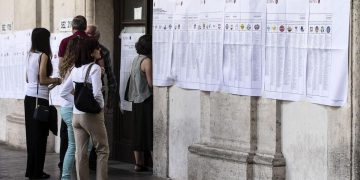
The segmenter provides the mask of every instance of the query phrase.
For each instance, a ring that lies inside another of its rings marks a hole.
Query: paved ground
[[[0,143],[0,179],[9,180],[20,180],[27,179],[24,177],[26,165],[26,151],[13,148]],[[109,161],[109,180],[164,180],[164,179],[152,176],[151,172],[141,173],[136,173],[132,171],[133,165],[119,162],[115,161]],[[57,167],[58,159],[58,154],[54,153],[48,153],[46,156],[45,169],[44,171],[51,175],[50,179],[54,180],[58,179],[59,175],[59,171]],[[95,172],[91,172],[91,179],[95,179]]]

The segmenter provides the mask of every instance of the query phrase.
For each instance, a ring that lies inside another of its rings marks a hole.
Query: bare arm
[[[47,77],[47,68],[46,68],[48,60],[49,60],[48,56],[46,54],[42,54],[40,60],[41,58],[39,73],[39,83],[42,85],[57,84],[55,85],[61,84],[61,79],[59,78],[53,78]]]
[[[141,70],[145,73],[146,77],[149,87],[152,87],[152,63],[150,59],[148,58],[146,58],[146,60],[145,58],[141,64]]]

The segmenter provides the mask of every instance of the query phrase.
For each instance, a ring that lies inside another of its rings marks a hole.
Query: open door
[[[114,21],[114,39],[115,37],[114,44],[114,72],[116,76],[118,82],[120,82],[120,69],[121,65],[120,61],[121,53],[121,40],[118,38],[121,32],[134,33],[144,31],[148,34],[151,34],[152,28],[152,0],[114,0],[114,12],[115,16]],[[126,162],[133,163],[134,161],[133,153],[131,148],[133,140],[132,135],[132,124],[133,114],[132,112],[124,111],[124,113],[121,113],[118,105],[114,110],[113,134],[112,143],[112,159]],[[119,97],[116,98],[119,100]]]

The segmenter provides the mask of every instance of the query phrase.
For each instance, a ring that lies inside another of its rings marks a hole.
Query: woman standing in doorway
[[[153,147],[153,107],[152,84],[152,39],[151,35],[145,35],[141,36],[135,46],[138,56],[135,57],[132,64],[128,90],[128,99],[133,102],[134,119],[133,132],[134,143],[134,147],[133,147],[136,165],[135,164],[134,170],[138,172],[141,171],[146,171],[147,169],[144,162],[144,152],[149,151],[152,153]]]
[[[49,128],[48,123],[44,122],[36,121],[33,117],[36,104],[36,99],[38,99],[38,104],[40,105],[49,106],[49,90],[48,85],[52,84],[57,85],[61,83],[61,78],[49,78],[53,70],[51,62],[51,57],[52,55],[50,47],[50,33],[47,29],[41,28],[35,28],[32,32],[31,36],[32,44],[27,61],[26,74],[26,94],[24,102],[25,114],[26,137],[27,151],[27,165],[25,177],[32,179],[47,179],[51,176],[43,172],[45,158],[47,139],[49,132]]]

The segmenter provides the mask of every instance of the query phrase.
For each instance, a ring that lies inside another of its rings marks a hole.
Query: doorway
[[[151,34],[152,28],[152,6],[153,0],[114,0],[114,39],[114,72],[116,76],[117,82],[120,82],[120,72],[121,42],[119,38],[118,38],[121,32],[124,28],[135,27],[144,27],[147,34]],[[132,120],[134,116],[133,112],[125,111],[121,113],[117,105],[114,111],[112,153],[112,159],[115,160],[132,163],[134,162],[133,152],[131,148],[133,143],[132,130]],[[117,97],[117,102],[119,102],[119,97]],[[141,10],[139,14],[139,9]]]

